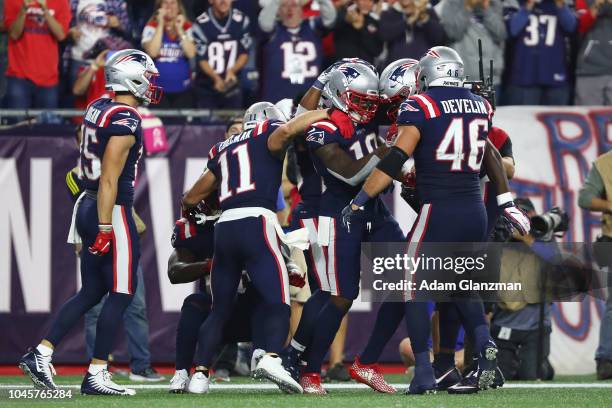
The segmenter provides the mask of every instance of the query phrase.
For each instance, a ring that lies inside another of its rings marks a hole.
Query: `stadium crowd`
[[[450,45],[464,57],[467,75],[473,79],[478,77],[478,39],[482,40],[485,61],[494,60],[493,77],[499,103],[513,105],[612,105],[612,0],[606,0],[352,0],[132,0],[4,0],[0,39],[0,96],[3,108],[82,108],[105,93],[102,67],[113,50],[134,47],[142,49],[153,58],[160,71],[158,81],[166,93],[160,108],[218,108],[241,109],[262,98],[274,102],[304,92],[323,68],[344,57],[359,57],[381,68],[399,58],[418,58],[431,46]]]

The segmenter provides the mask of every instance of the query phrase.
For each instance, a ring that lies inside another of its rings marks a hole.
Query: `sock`
[[[429,351],[415,353],[415,374],[413,380],[414,384],[428,384],[432,382],[432,380],[435,385],[435,377],[433,369],[431,365]]]
[[[97,375],[99,372],[104,370],[107,369],[107,364],[95,364],[91,363],[89,366],[88,371],[91,375]]]
[[[384,348],[395,332],[405,314],[405,307],[403,303],[399,302],[385,302],[379,308],[375,324],[365,348],[359,359],[362,364],[373,364],[377,362]]]
[[[454,351],[456,347],[457,339],[461,323],[459,314],[456,305],[451,302],[445,302],[441,303],[438,303],[439,329],[439,346],[442,351],[434,356],[434,365],[438,370],[445,371],[455,366]],[[452,354],[449,350],[453,350]]]
[[[310,345],[315,327],[317,326],[319,314],[328,301],[331,293],[318,290],[306,301],[303,307],[302,314],[297,328],[292,340],[292,347],[294,343],[293,340],[298,344],[306,348]],[[294,347],[299,354],[304,351],[297,348],[297,347]]]
[[[307,366],[304,372],[309,373],[320,373],[323,360],[336,335],[342,320],[347,311],[339,308],[329,301],[322,309],[317,319],[317,330],[313,333],[312,341],[308,349],[309,353],[307,362]]]
[[[52,356],[54,349],[42,344],[39,344],[36,348],[38,352],[44,356]]]
[[[488,325],[485,318],[484,309],[482,302],[465,302],[456,302],[457,309],[466,332],[474,341],[474,353],[480,353],[485,344],[491,339]]]
[[[97,335],[95,341],[93,358],[101,360],[107,360],[116,340],[117,334],[123,320],[117,317],[122,317],[125,311],[133,299],[133,295],[120,293],[110,293],[105,302],[99,315],[96,330]]]
[[[455,366],[455,357],[454,353],[448,353],[442,352],[435,354],[433,364],[437,370],[443,371],[443,372]]]
[[[416,354],[425,352],[429,353],[428,341],[431,333],[431,324],[427,302],[409,302],[404,303],[405,309],[405,321],[412,348],[416,358]]]
[[[199,293],[190,295],[184,300],[177,328],[176,343],[176,356],[175,363],[177,371],[190,369],[192,365],[196,347],[200,327],[210,312],[210,297]]]

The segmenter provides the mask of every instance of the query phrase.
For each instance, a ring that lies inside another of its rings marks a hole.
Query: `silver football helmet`
[[[329,98],[334,107],[348,114],[351,119],[357,123],[367,123],[374,117],[377,109],[379,100],[378,87],[378,77],[375,71],[366,65],[358,63],[349,62],[341,65],[334,70],[330,75],[329,80],[324,89],[323,93]]]
[[[389,64],[380,75],[379,84],[380,104],[390,105],[387,113],[394,122],[397,115],[397,111],[399,104],[409,97],[416,93],[416,74],[419,61],[414,59],[407,58],[400,59]]]
[[[105,73],[106,89],[116,92],[128,92],[135,96],[136,98],[149,104],[155,104],[160,102],[163,92],[162,88],[155,85],[155,79],[160,75],[153,61],[148,55],[141,51],[134,49],[124,49],[112,54],[105,64]]]
[[[453,48],[442,46],[437,46],[429,49],[419,61],[417,72],[417,85],[419,92],[423,92],[433,86],[456,87],[462,87],[465,80],[464,64],[459,54]]]
[[[243,129],[246,130],[253,129],[257,123],[270,119],[286,121],[285,117],[282,111],[273,104],[269,102],[257,102],[249,107],[245,112],[243,119]]]

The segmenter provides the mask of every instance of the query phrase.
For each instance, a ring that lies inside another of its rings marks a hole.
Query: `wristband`
[[[114,229],[113,228],[112,224],[100,223],[98,226],[100,232],[110,232]]]
[[[511,192],[507,192],[496,196],[498,206],[501,206],[508,203],[513,201],[513,197]]]
[[[355,197],[352,202],[352,204],[356,205],[362,210],[365,205],[371,198],[362,188],[357,195]]]

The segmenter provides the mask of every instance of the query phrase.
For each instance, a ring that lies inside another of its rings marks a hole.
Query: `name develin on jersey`
[[[479,113],[487,115],[488,113],[487,109],[483,101],[476,101],[468,99],[451,99],[439,101],[441,104],[445,113]]]

